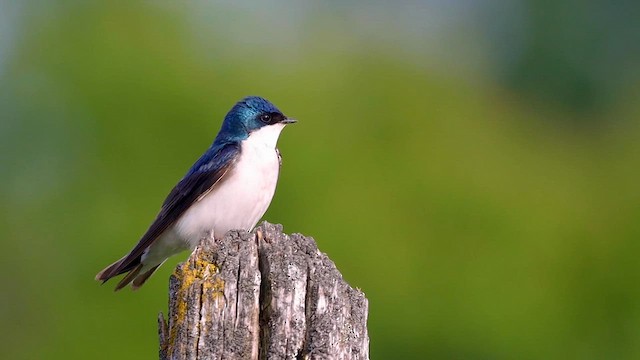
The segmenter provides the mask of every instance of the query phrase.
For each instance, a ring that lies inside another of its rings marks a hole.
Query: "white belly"
[[[275,147],[279,135],[285,124],[274,124],[257,130],[241,143],[241,154],[234,167],[224,176],[224,180],[217,184],[212,191],[190,207],[174,224],[155,240],[142,256],[143,269],[142,274],[154,266],[162,263],[166,258],[186,249],[193,249],[207,233],[212,231],[216,238],[222,237],[230,230],[236,229],[250,231],[265,213],[274,195],[279,171],[279,160]]]
[[[188,247],[193,249],[207,232],[213,231],[214,238],[221,238],[230,230],[237,229],[249,231],[257,224],[268,208],[275,192],[279,171],[279,160],[275,148],[275,143],[266,142],[252,134],[249,139],[242,142],[240,157],[234,167],[214,189],[199,201],[193,204],[176,223],[173,229],[176,235],[187,243]]]

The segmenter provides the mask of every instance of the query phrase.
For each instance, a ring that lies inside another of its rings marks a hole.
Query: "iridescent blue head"
[[[270,102],[262,97],[254,96],[249,96],[236,103],[226,115],[221,129],[216,140],[222,140],[222,139],[235,141],[247,139],[251,133],[264,127],[277,125],[282,126],[286,124],[296,122],[295,120],[287,118],[283,113]]]

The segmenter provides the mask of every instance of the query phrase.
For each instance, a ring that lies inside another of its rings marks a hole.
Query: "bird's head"
[[[261,97],[255,96],[249,96],[236,103],[226,116],[221,130],[220,135],[237,140],[247,139],[249,135],[261,129],[272,128],[275,132],[279,133],[285,125],[297,121],[287,117],[269,101]]]

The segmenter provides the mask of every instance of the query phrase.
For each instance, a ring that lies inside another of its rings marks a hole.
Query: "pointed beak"
[[[290,118],[285,118],[285,119],[281,121],[281,123],[286,124],[292,124],[297,122],[297,120]]]

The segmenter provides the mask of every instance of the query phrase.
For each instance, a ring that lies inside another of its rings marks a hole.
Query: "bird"
[[[138,289],[170,257],[187,249],[194,250],[202,238],[210,234],[217,240],[231,230],[242,230],[251,231],[267,210],[275,193],[281,162],[280,153],[276,147],[279,136],[285,126],[297,121],[286,116],[272,103],[262,97],[248,96],[236,103],[226,115],[219,131],[212,144],[170,192],[164,201],[158,214],[147,230],[130,252],[98,273],[95,278],[103,283],[116,276],[126,274],[115,287],[115,292],[131,284],[132,289]]]

